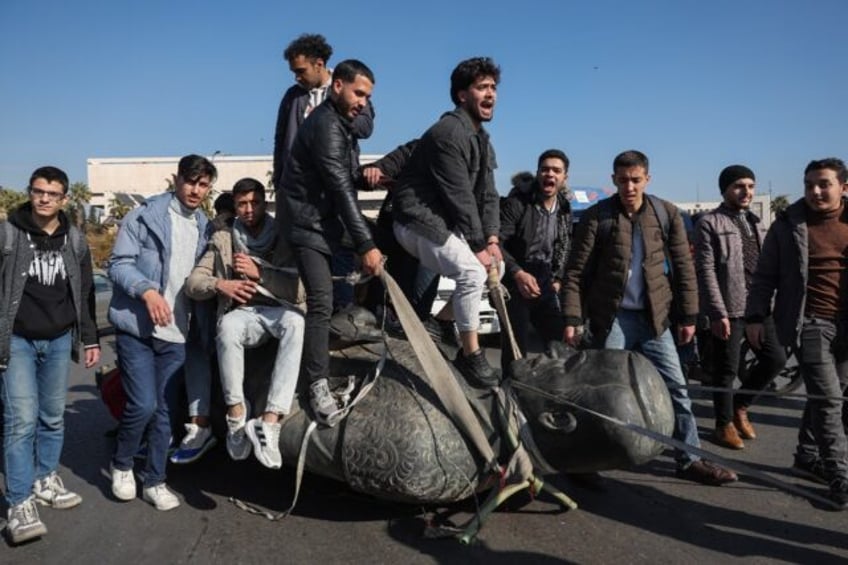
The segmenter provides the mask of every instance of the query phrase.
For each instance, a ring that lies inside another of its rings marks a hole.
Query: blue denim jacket
[[[114,285],[108,316],[109,320],[116,329],[141,338],[152,336],[154,326],[140,295],[150,289],[162,292],[168,279],[171,250],[171,225],[168,213],[169,206],[175,197],[173,193],[166,193],[152,197],[128,214],[123,220],[109,261],[108,274]],[[195,214],[199,232],[198,243],[195,252],[195,262],[206,248],[206,216],[199,209]]]

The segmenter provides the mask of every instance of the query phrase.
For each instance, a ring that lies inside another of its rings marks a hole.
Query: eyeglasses
[[[61,192],[47,191],[32,187],[28,187],[28,191],[31,197],[37,200],[41,199],[46,197],[49,201],[57,202],[65,198],[65,193]]]

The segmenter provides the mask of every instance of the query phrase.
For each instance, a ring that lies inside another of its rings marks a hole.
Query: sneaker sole
[[[181,451],[180,449],[172,455],[169,459],[170,462],[174,464],[187,464],[195,462],[211,449],[217,444],[217,440],[214,436],[210,436],[210,439],[206,442],[195,452],[184,457],[180,455]]]
[[[78,496],[67,501],[58,503],[42,499],[36,496],[35,501],[40,505],[60,510],[73,508],[80,505],[82,501],[82,498]]]
[[[11,532],[7,525],[6,532],[8,540],[15,545],[41,537],[47,534],[47,528],[43,523],[38,527],[34,527],[30,530],[16,535]]]

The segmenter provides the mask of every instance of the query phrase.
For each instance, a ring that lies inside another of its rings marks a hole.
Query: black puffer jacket
[[[353,141],[350,120],[340,114],[332,100],[328,98],[310,114],[297,133],[281,183],[279,219],[284,233],[292,245],[306,247],[328,254],[339,245],[346,229],[352,238],[356,252],[362,255],[375,247],[370,230],[358,206],[351,164],[351,148]]]

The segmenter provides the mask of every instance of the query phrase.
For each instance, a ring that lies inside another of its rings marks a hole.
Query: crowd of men
[[[229,210],[210,223],[200,207],[218,177],[213,162],[193,154],[179,160],[173,191],[152,197],[124,218],[107,269],[115,288],[109,310],[126,400],[110,464],[112,494],[121,502],[137,498],[140,478],[142,498],[159,510],[175,509],[181,501],[166,485],[166,464],[194,462],[217,442],[210,426],[211,357],[216,357],[226,408],[226,450],[234,461],[254,455],[265,467],[280,468],[280,422],[291,412],[298,381],[308,390],[311,418],[330,426],[339,407],[329,385],[329,328],[334,309],[347,300],[332,277],[355,266],[367,276],[394,271],[423,321],[440,340],[446,320],[457,330],[459,350],[453,362],[458,374],[474,387],[498,387],[514,360],[505,346],[500,368],[490,365],[479,343],[479,309],[487,277],[501,277],[512,298],[507,309],[519,348],[526,353],[532,331],[546,341],[564,341],[573,346],[638,350],[651,361],[667,384],[675,413],[674,438],[695,449],[700,441],[676,346],[692,341],[699,314],[707,316],[713,354],[715,442],[737,450],[757,435],[747,415],[756,391],[764,389],[785,364],[785,347],[795,348],[808,393],[793,469],[827,485],[834,504],[848,508],[848,465],[841,399],[848,381],[846,254],[848,215],[842,196],[848,189],[848,170],[839,158],[811,161],[804,172],[804,197],[778,216],[767,234],[751,209],[756,174],[742,164],[726,167],[718,177],[722,205],[700,218],[695,230],[694,257],[679,209],[646,191],[651,179],[648,156],[629,150],[614,157],[611,177],[617,193],[586,210],[575,229],[567,188],[570,159],[558,148],[540,153],[535,178],[523,178],[503,200],[494,187],[495,152],[484,125],[493,118],[501,69],[488,57],[461,61],[450,76],[451,109],[421,135],[370,166],[359,167],[358,140],[369,137],[374,125],[374,74],[364,63],[350,58],[328,69],[332,50],[321,35],[303,35],[284,52],[296,80],[280,104],[275,141],[273,180],[278,208],[275,219],[267,213],[264,186],[256,179],[244,178],[231,187]],[[100,352],[95,325],[91,257],[84,238],[61,210],[67,199],[68,177],[56,167],[41,167],[31,175],[28,200],[0,228],[0,361],[9,539],[16,544],[46,534],[35,504],[68,509],[81,503],[81,497],[65,488],[57,472],[63,439],[63,414],[70,359],[83,347],[86,368],[98,364]],[[245,350],[273,340],[278,344],[268,392],[262,406],[251,406],[245,397]],[[681,448],[677,455],[677,476],[715,487],[738,479],[735,473]],[[185,435],[171,455],[173,384],[183,371],[189,407]],[[362,217],[356,190],[380,185],[391,190],[376,228]],[[438,276],[455,282],[451,308],[432,319],[429,308]],[[744,336],[758,357],[742,385],[748,393],[733,394]],[[134,460],[144,451],[143,469]]]

